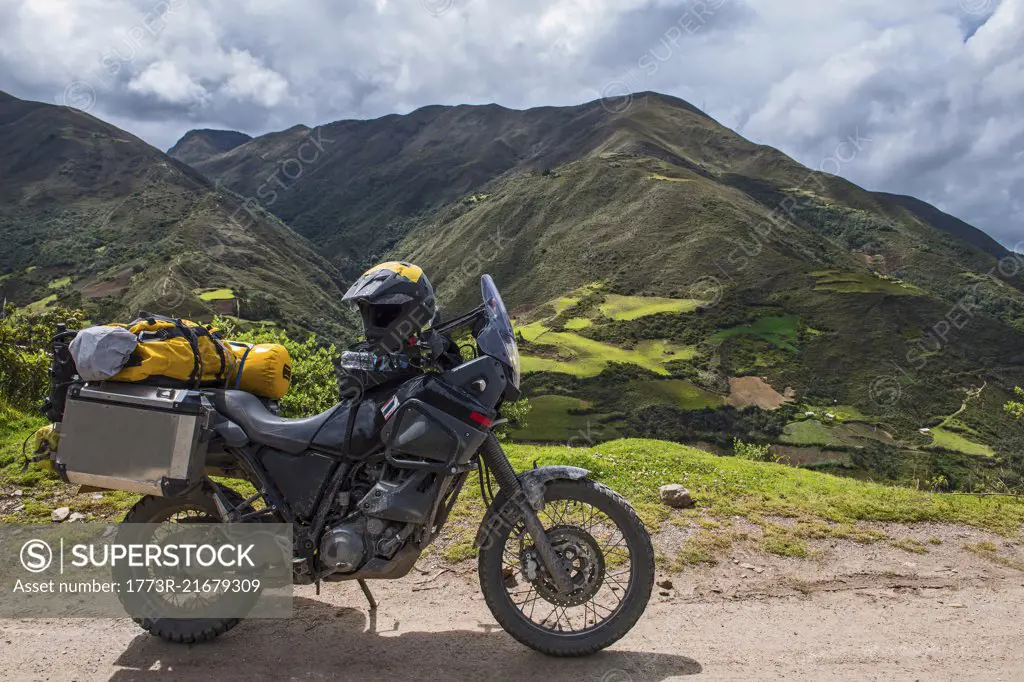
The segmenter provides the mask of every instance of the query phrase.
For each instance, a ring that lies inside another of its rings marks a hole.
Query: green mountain
[[[963,487],[1018,477],[1024,442],[1020,428],[1000,411],[1012,385],[1024,382],[1024,263],[975,228],[915,199],[867,191],[836,176],[811,171],[775,149],[751,143],[680,99],[645,92],[624,111],[611,112],[599,103],[516,111],[497,106],[426,107],[404,116],[291,128],[192,163],[206,176],[266,207],[310,240],[348,276],[385,255],[411,258],[426,268],[451,313],[476,303],[478,274],[492,272],[517,316],[534,413],[521,438],[594,442],[619,435],[658,436],[728,448],[733,438],[774,443],[792,462]],[[870,153],[870,141],[852,139],[843,154]]]
[[[78,110],[21,100],[0,92],[0,243],[0,298],[37,310],[56,304],[86,307],[97,320],[128,319],[142,309],[207,319],[217,312],[251,320],[267,319],[340,337],[351,332],[350,319],[340,305],[340,274],[307,243],[271,214],[253,207],[247,211],[229,191],[216,189],[203,175],[127,133]]]

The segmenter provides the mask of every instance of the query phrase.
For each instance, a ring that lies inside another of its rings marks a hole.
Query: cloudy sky
[[[837,173],[871,189],[914,194],[984,229],[1010,247],[1024,240],[1024,0],[344,0],[0,0],[0,88],[16,96],[82,107],[166,150],[186,130],[197,127],[229,128],[257,134],[294,125],[404,113],[423,105],[496,102],[509,107],[574,104],[604,96],[622,102],[632,91],[653,90],[681,96],[754,141],[775,146],[808,165]],[[863,141],[856,156],[845,146],[836,161],[838,145],[853,136]]]

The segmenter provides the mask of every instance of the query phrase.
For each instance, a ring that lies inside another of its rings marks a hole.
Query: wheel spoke
[[[631,566],[632,556],[625,531],[599,507],[581,500],[569,498],[545,499],[544,508],[538,514],[556,553],[565,564],[575,588],[567,595],[558,591],[539,558],[522,521],[518,520],[506,533],[500,561],[504,587],[512,604],[527,620],[544,629],[564,633],[574,633],[597,627],[616,613],[629,591],[632,575]],[[536,578],[529,580],[526,570],[536,571]]]

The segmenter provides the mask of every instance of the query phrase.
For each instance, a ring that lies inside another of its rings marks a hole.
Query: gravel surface
[[[964,544],[993,537],[970,529],[931,524],[910,527],[884,526],[894,536],[942,539],[925,554],[910,553],[884,542],[868,545],[824,540],[811,560],[784,559],[741,548],[718,564],[658,578],[662,582],[638,627],[611,649],[585,660],[550,659],[522,647],[497,627],[477,589],[473,562],[463,562],[448,570],[429,561],[402,581],[372,584],[381,606],[372,616],[356,584],[326,584],[318,597],[310,587],[297,588],[295,616],[289,620],[249,620],[211,644],[174,646],[144,633],[128,620],[40,620],[0,621],[0,680],[408,680],[441,679],[633,682],[683,679],[696,674],[702,679],[916,680],[937,679],[1021,680],[1024,676],[1024,572],[963,550]],[[1004,557],[1020,558],[1019,544],[996,538]]]

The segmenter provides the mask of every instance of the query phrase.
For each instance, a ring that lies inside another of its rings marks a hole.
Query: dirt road
[[[287,621],[247,621],[214,643],[194,646],[170,645],[139,631],[130,621],[41,620],[0,622],[0,680],[397,680],[454,679],[630,682],[693,679],[939,679],[1024,680],[1024,573],[963,551],[956,540],[977,540],[987,536],[970,530],[929,527],[914,532],[932,538],[937,532],[954,538],[922,556],[888,546],[833,542],[816,560],[799,561],[751,553],[724,558],[720,564],[672,576],[672,588],[656,593],[647,612],[634,631],[612,649],[585,660],[548,659],[522,647],[496,627],[477,590],[471,561],[447,570],[429,564],[400,582],[373,586],[382,604],[372,618],[356,585],[329,585],[318,598],[310,588],[298,588],[295,617]]]

